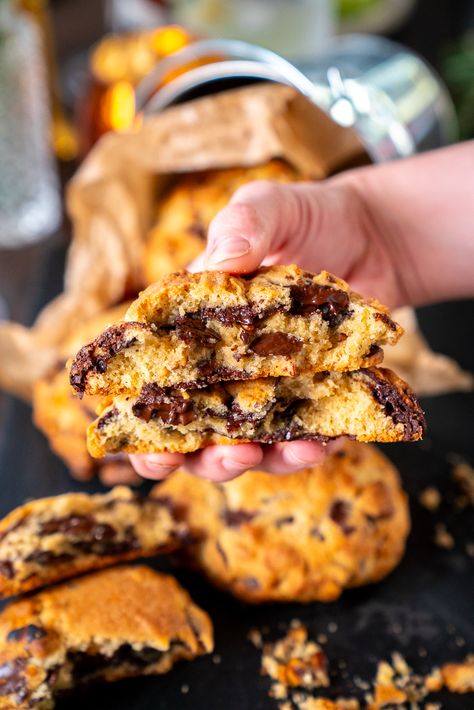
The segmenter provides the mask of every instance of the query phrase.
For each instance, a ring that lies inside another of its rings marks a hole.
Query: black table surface
[[[216,645],[214,657],[204,657],[192,663],[182,663],[164,677],[129,680],[107,686],[98,686],[65,701],[59,708],[135,710],[187,708],[213,710],[277,709],[277,702],[267,697],[269,681],[259,675],[260,654],[246,639],[251,627],[269,627],[269,638],[277,638],[294,617],[303,620],[313,637],[324,632],[328,637],[326,648],[333,674],[331,687],[325,694],[331,696],[361,694],[353,682],[355,676],[368,680],[373,678],[377,660],[389,657],[392,651],[400,651],[417,672],[426,672],[437,663],[464,658],[468,650],[474,651],[473,594],[473,559],[467,554],[466,544],[474,539],[471,510],[458,511],[453,503],[457,491],[450,474],[452,454],[474,461],[474,395],[458,393],[424,400],[430,433],[423,443],[385,446],[383,450],[398,466],[410,498],[413,526],[405,556],[399,567],[382,583],[344,593],[340,600],[330,604],[246,606],[211,588],[198,575],[178,568],[174,572],[196,600],[210,613],[215,625]],[[0,436],[0,513],[5,513],[28,498],[79,490],[100,491],[98,483],[82,484],[71,480],[63,464],[50,452],[46,440],[32,425],[30,407],[7,397],[3,404],[3,425]],[[465,367],[474,371],[474,349],[471,342],[474,329],[473,303],[465,302],[438,305],[419,311],[422,327],[433,347],[455,357]],[[25,310],[31,314],[60,290],[65,244],[58,238],[43,246],[32,270],[36,276],[22,292]],[[420,506],[417,495],[428,485],[437,485],[444,499],[438,512],[432,514]],[[438,548],[433,541],[435,522],[443,522],[455,538],[455,547],[451,551]],[[466,696],[447,695],[442,697],[444,709],[470,707]],[[171,569],[168,561],[151,562],[160,569]],[[347,663],[346,672],[338,668],[340,661]],[[189,692],[183,693],[182,686],[189,686]]]

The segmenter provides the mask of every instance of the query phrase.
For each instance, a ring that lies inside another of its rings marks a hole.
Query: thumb
[[[209,227],[207,249],[200,261],[203,268],[241,273],[247,273],[256,269],[264,260],[266,264],[275,263],[285,256],[284,252],[287,245],[291,243],[291,251],[298,256],[299,262],[304,256],[304,246],[310,234],[317,233],[319,218],[319,200],[311,194],[315,186],[307,185],[308,190],[301,190],[302,185],[285,185],[264,181],[257,181],[239,188],[234,194],[228,206],[221,210],[213,220]]]

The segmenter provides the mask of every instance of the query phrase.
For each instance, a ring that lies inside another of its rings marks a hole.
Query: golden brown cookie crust
[[[249,472],[225,484],[216,484],[179,471],[155,489],[154,495],[167,498],[175,505],[198,538],[188,558],[216,585],[248,602],[287,601],[330,601],[338,598],[344,589],[379,581],[394,568],[402,557],[410,525],[407,498],[401,488],[398,471],[374,446],[348,442],[342,451],[327,458],[323,465],[292,474],[277,476],[261,472]]]
[[[95,573],[13,603],[0,614],[0,708],[39,709],[48,710],[54,706],[54,699],[58,691],[72,689],[77,681],[73,670],[88,660],[84,682],[95,680],[113,681],[125,677],[167,672],[177,660],[194,658],[213,649],[212,624],[207,614],[193,603],[188,594],[171,576],[159,574],[144,566],[125,566]]]

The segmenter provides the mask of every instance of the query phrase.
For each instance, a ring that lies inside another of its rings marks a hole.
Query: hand
[[[474,142],[397,163],[347,172],[324,182],[285,185],[262,181],[251,183],[237,190],[227,207],[218,214],[210,225],[206,252],[193,263],[189,270],[220,270],[235,273],[250,273],[261,265],[294,263],[309,271],[316,272],[325,269],[349,281],[352,288],[366,296],[373,296],[392,307],[409,303],[420,303],[472,294],[474,281],[474,241],[472,237],[472,172],[474,165]],[[166,478],[175,468],[183,466],[196,475],[220,481],[234,478],[250,468],[259,468],[276,473],[286,473],[321,462],[327,452],[341,445],[335,441],[326,447],[314,442],[297,441],[265,446],[251,443],[232,446],[213,446],[186,456],[179,454],[153,454],[130,457],[138,474],[155,479]]]

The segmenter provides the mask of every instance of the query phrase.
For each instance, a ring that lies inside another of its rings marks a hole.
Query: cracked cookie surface
[[[371,445],[347,442],[342,451],[328,457],[323,465],[292,474],[279,476],[262,472],[249,472],[225,484],[217,484],[180,471],[155,488],[153,494],[168,501],[188,523],[195,538],[187,559],[218,586],[248,602],[285,601],[330,601],[336,599],[345,588],[359,586],[380,580],[396,566],[403,555],[409,524],[407,497],[401,488],[398,472],[386,457]]]
[[[58,697],[93,682],[118,680],[126,677],[166,673],[178,660],[189,660],[213,650],[213,634],[211,622],[206,613],[194,604],[188,594],[172,577],[158,573],[144,566],[124,566],[91,574],[13,603],[0,613],[0,710],[52,710]]]
[[[344,435],[363,441],[393,442],[421,439],[424,429],[424,416],[413,393],[393,372],[378,367],[353,372],[304,374],[296,378],[268,378],[243,382],[230,382],[195,390],[177,390],[163,389],[152,383],[144,386],[138,397],[117,396],[88,429],[88,445],[91,455],[100,457],[110,453],[191,452],[212,444],[228,444],[250,441],[266,444],[301,439],[325,442]]]
[[[0,598],[22,593],[70,577],[119,562],[169,551],[178,547],[187,533],[185,524],[177,521],[169,507],[151,499],[142,498],[135,492],[124,486],[118,486],[106,494],[89,495],[84,493],[73,493],[31,501],[17,508],[0,521]]]
[[[153,382],[161,387],[198,388],[217,382],[280,376],[295,376],[303,372],[338,371],[353,370],[379,363],[382,358],[381,346],[398,340],[403,331],[390,317],[387,309],[376,301],[364,299],[350,289],[345,282],[325,272],[315,275],[305,272],[294,266],[263,267],[249,277],[236,277],[222,272],[180,273],[170,275],[145,290],[128,310],[124,320],[111,327],[79,351],[71,365],[70,380],[76,392],[111,396],[124,393],[137,395],[144,385]]]

